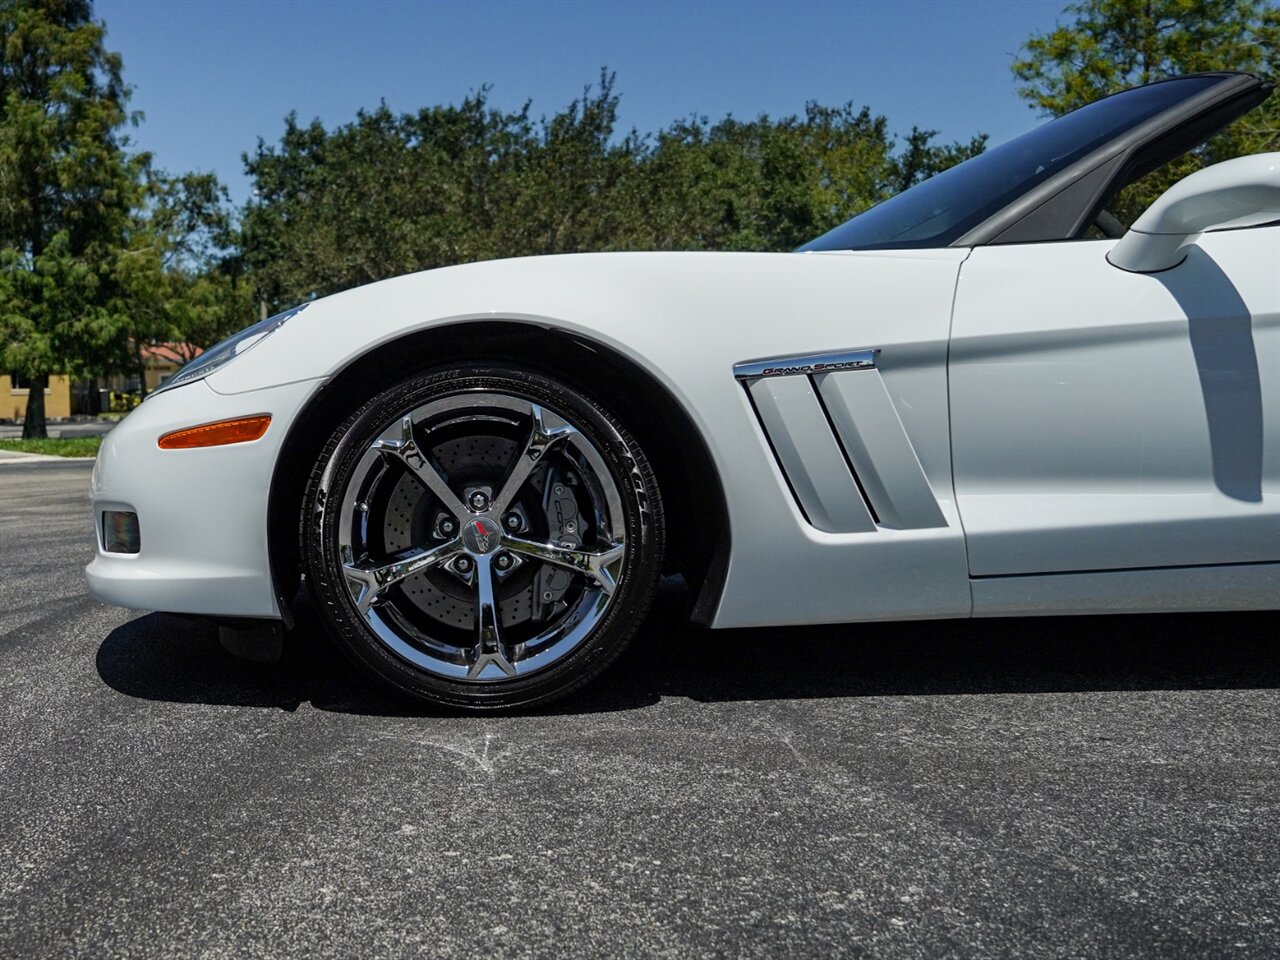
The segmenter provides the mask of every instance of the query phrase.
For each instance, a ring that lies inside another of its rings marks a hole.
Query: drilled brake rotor
[[[448,476],[469,478],[470,482],[486,482],[496,487],[519,448],[514,441],[498,436],[468,436],[442,443],[431,449],[433,455]],[[433,571],[414,575],[402,583],[403,594],[414,606],[429,618],[449,627],[471,630],[475,627],[475,593],[446,572]],[[435,518],[435,507],[419,482],[409,473],[399,478],[388,500],[383,522],[383,536],[386,549],[391,553],[407,549],[423,542]],[[499,591],[499,607],[503,624],[516,626],[531,619],[533,586],[528,577],[520,577]]]

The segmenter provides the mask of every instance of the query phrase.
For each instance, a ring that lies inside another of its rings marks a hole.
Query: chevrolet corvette
[[[315,300],[249,327],[186,365],[107,436],[93,470],[90,495],[98,549],[86,572],[93,593],[110,604],[212,618],[239,650],[270,650],[293,621],[302,590],[353,661],[396,688],[439,706],[472,711],[535,706],[582,687],[613,662],[642,623],[662,573],[681,573],[693,592],[692,620],[712,628],[913,619],[1274,608],[1280,605],[1280,152],[1211,165],[1178,181],[1130,224],[1120,221],[1114,201],[1126,187],[1194,148],[1268,98],[1270,83],[1243,73],[1178,77],[1117,93],[1049,122],[877,205],[791,253],[585,253],[474,263],[390,279]]]

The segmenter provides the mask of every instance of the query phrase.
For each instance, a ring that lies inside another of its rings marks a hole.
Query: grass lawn
[[[69,457],[95,457],[103,439],[98,436],[88,436],[57,439],[0,439],[0,450],[8,450],[26,453],[40,454]]]

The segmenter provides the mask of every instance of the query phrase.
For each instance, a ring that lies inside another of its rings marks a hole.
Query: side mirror
[[[1280,151],[1232,159],[1201,170],[1181,180],[1162,195],[1143,213],[1106,257],[1112,265],[1129,272],[1152,273],[1175,267],[1185,259],[1185,247],[1196,242],[1200,234],[1207,231],[1255,226],[1280,219]]]

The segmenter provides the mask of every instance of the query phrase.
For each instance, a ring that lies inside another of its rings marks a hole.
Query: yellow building
[[[45,412],[47,420],[61,420],[76,414],[94,415],[111,410],[123,413],[139,402],[142,395],[140,376],[135,372],[131,374],[119,374],[95,380],[72,381],[66,374],[49,375],[49,385],[45,391]],[[187,362],[202,353],[201,348],[181,343],[142,344],[140,352],[146,393],[154,391]],[[30,386],[24,379],[10,375],[0,375],[0,421],[22,421],[25,416]]]
[[[20,421],[25,417],[29,392],[29,385],[21,379],[8,375],[0,375],[0,419],[9,419]],[[65,419],[71,415],[71,381],[67,375],[50,375],[49,385],[45,390],[45,413],[47,419]]]
[[[142,344],[140,352],[145,378],[145,389],[147,394],[154,391],[179,369],[202,352],[200,348],[186,344],[168,343]],[[137,370],[100,379],[97,384],[105,391],[126,394],[140,394],[140,384]]]
[[[169,378],[175,372],[203,351],[188,344],[169,343],[144,344],[141,353],[144,361],[147,393],[152,392]]]

